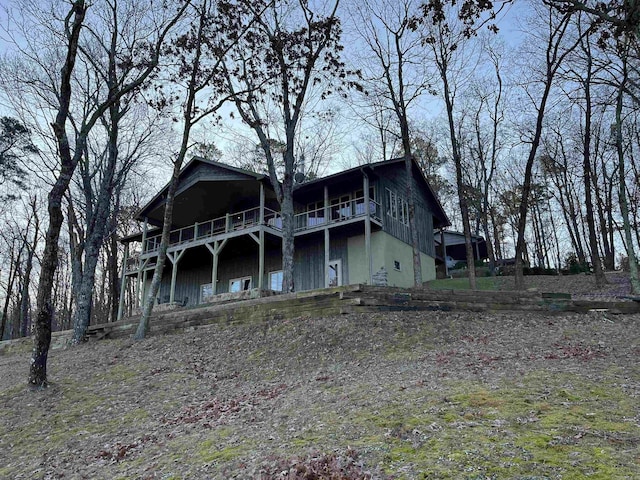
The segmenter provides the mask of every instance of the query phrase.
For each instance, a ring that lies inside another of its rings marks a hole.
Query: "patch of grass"
[[[448,289],[459,290],[469,290],[470,288],[468,278],[448,278],[429,281],[427,284],[428,288],[436,290]],[[477,277],[476,280],[477,289],[479,290],[492,291],[499,290],[499,280],[491,277]]]
[[[246,454],[251,450],[250,447],[244,444],[221,447],[212,442],[206,441],[197,448],[196,455],[199,461],[203,463],[210,463],[217,462],[224,463],[232,461]]]
[[[614,385],[597,384],[576,376],[566,375],[559,379],[534,375],[519,384],[506,383],[490,390],[481,385],[451,385],[452,394],[445,398],[411,395],[389,404],[381,409],[359,411],[351,420],[370,433],[366,440],[354,443],[360,450],[371,452],[384,472],[396,475],[400,472],[408,472],[394,478],[522,478],[532,476],[574,478],[632,478],[639,468],[632,452],[639,440],[634,436],[633,409],[626,394]],[[627,444],[628,448],[615,449],[619,443]]]

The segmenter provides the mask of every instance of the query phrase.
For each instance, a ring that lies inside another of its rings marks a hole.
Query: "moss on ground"
[[[596,384],[577,376],[568,385],[566,375],[558,385],[554,379],[545,377],[545,384],[535,386],[542,379],[535,375],[516,384],[505,384],[490,390],[482,385],[452,385],[452,392],[444,397],[426,393],[422,397],[416,392],[379,409],[356,412],[353,421],[367,431],[379,433],[353,442],[357,448],[371,451],[384,472],[398,476],[398,472],[406,471],[399,478],[524,478],[532,475],[553,478],[636,478],[640,471],[639,458],[632,453],[639,443],[637,426],[632,419],[635,415],[631,400],[617,385]],[[628,445],[624,450],[618,445]]]

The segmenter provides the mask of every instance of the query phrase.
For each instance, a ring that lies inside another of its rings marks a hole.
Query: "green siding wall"
[[[374,274],[383,267],[388,271],[388,286],[409,287],[414,286],[413,267],[413,252],[411,246],[383,231],[372,232],[371,242],[372,258],[372,266]],[[348,253],[350,277],[348,283],[369,283],[368,268],[364,240],[364,236],[357,236],[348,238]],[[428,281],[436,278],[435,265],[435,259],[421,252],[422,276],[423,281]],[[400,270],[395,269],[395,261],[400,261]]]

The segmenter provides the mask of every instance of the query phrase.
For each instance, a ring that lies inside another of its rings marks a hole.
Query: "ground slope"
[[[414,312],[339,316],[331,318],[300,318],[258,325],[214,325],[179,334],[154,337],[136,343],[129,340],[109,340],[51,352],[49,371],[52,387],[35,393],[25,389],[29,356],[27,352],[0,355],[0,479],[54,478],[103,479],[128,478],[294,478],[293,472],[302,468],[351,472],[334,478],[601,478],[640,478],[640,339],[638,315],[615,316],[600,312],[584,315],[479,314],[464,312]]]

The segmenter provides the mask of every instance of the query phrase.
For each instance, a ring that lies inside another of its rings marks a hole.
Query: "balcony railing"
[[[244,211],[233,213],[201,223],[199,223],[171,231],[169,246],[173,246],[210,238],[214,236],[244,229],[259,225],[260,221],[260,208],[256,207]],[[268,225],[277,229],[282,229],[282,220],[279,212],[266,208],[264,210],[264,224]],[[161,242],[161,235],[157,235],[152,237],[147,238],[143,251],[146,253],[152,253],[158,250]]]
[[[169,246],[171,247],[211,238],[217,235],[243,230],[260,224],[260,207],[229,214],[224,216],[171,231]],[[330,205],[329,212],[329,223],[331,224],[354,218],[364,217],[366,213],[364,196],[342,202],[335,202]],[[312,229],[325,224],[325,208],[321,208],[294,215],[294,228],[296,232]],[[278,230],[282,230],[282,218],[280,213],[265,207],[264,212],[264,224]],[[156,235],[146,239],[143,249],[144,254],[156,252],[159,248],[161,240],[161,235]],[[369,213],[372,218],[379,221],[382,213],[380,204],[372,199],[369,199]]]
[[[360,197],[341,202],[337,201],[331,203],[329,207],[329,223],[334,223],[346,220],[366,216],[365,197]],[[294,216],[294,228],[296,232],[307,230],[327,223],[325,208],[323,207],[317,209],[299,213]],[[381,217],[381,208],[379,203],[369,197],[369,213],[372,219],[380,221]]]

